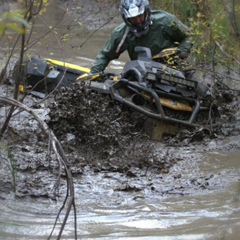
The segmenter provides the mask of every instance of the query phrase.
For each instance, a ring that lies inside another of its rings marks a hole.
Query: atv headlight
[[[170,82],[177,84],[183,85],[186,86],[193,88],[196,88],[197,84],[195,81],[190,80],[182,78],[176,77],[172,75],[168,74],[163,74],[162,76],[162,80]]]
[[[157,78],[156,74],[149,72],[146,74],[146,79],[150,81],[156,81],[157,79]]]

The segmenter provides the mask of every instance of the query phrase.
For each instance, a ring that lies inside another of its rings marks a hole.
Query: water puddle
[[[156,193],[143,192],[125,193],[113,191],[113,180],[106,180],[106,178],[101,182],[102,177],[98,174],[91,176],[82,176],[76,179],[76,198],[78,235],[79,239],[169,239],[189,239],[193,240],[202,239],[206,240],[219,239],[238,239],[240,232],[240,171],[238,162],[239,150],[228,154],[217,153],[215,152],[206,154],[207,160],[201,162],[200,167],[201,175],[204,171],[216,173],[218,189],[213,191],[205,190],[184,196],[160,196]],[[0,200],[0,210],[1,214],[0,229],[0,239],[17,239],[21,240],[28,239],[46,239],[51,230],[58,210],[60,206],[53,201],[45,200],[41,200],[25,199],[17,201],[13,199],[8,201],[4,200]],[[72,214],[63,233],[64,239],[74,239],[73,217]],[[89,186],[81,186],[80,182],[89,182]],[[219,190],[221,183],[224,187]]]

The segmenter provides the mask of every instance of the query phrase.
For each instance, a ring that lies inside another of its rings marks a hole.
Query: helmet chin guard
[[[150,8],[148,0],[121,0],[120,6],[119,10],[125,23],[130,29],[137,37],[140,37],[148,32],[149,26],[151,23],[151,15]],[[130,21],[129,19],[135,17],[142,15],[143,14],[145,14],[145,19],[143,23],[138,25],[133,25]]]

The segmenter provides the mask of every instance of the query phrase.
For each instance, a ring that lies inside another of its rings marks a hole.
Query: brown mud
[[[203,190],[218,190],[224,187],[219,181],[219,177],[210,172],[206,175],[202,175],[197,164],[202,158],[199,152],[211,150],[222,151],[229,151],[240,148],[240,143],[236,141],[225,141],[240,134],[240,126],[237,115],[238,109],[237,92],[227,89],[218,89],[216,97],[221,103],[221,115],[225,123],[216,128],[210,130],[203,127],[198,129],[191,129],[184,127],[175,135],[165,135],[161,141],[154,141],[146,134],[144,125],[146,121],[146,116],[125,107],[111,99],[109,95],[101,94],[90,90],[87,84],[78,83],[68,88],[62,88],[56,92],[55,96],[46,103],[35,105],[34,110],[40,114],[61,142],[69,162],[69,167],[75,179],[82,184],[80,176],[92,174],[96,176],[100,174],[102,181],[106,178],[118,178],[117,184],[111,187],[116,191],[140,191],[157,192],[162,195],[173,194],[196,194]],[[65,188],[65,174],[62,170],[60,186],[57,183],[59,167],[54,154],[49,154],[48,143],[49,139],[42,133],[33,119],[26,114],[20,113],[15,116],[1,142],[0,154],[2,159],[0,168],[1,186],[1,198],[8,198],[15,188],[15,197],[41,197],[55,199],[61,196]],[[30,95],[25,100],[33,103],[40,100]],[[0,113],[3,117],[6,110],[2,105]],[[10,88],[6,86],[2,89]]]

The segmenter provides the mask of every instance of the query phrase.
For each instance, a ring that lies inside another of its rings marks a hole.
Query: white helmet
[[[129,26],[131,31],[137,36],[140,36],[147,31],[148,31],[151,20],[150,14],[151,16],[150,8],[148,0],[121,0],[120,6],[119,10],[125,23]],[[129,20],[129,18],[131,18],[136,17],[143,14],[144,12],[145,14],[145,19],[144,23],[136,26],[132,24]]]

